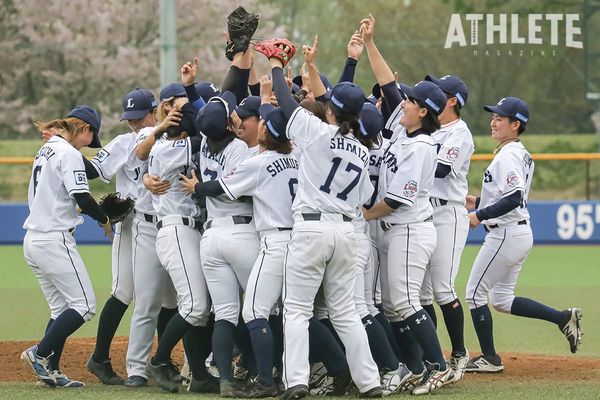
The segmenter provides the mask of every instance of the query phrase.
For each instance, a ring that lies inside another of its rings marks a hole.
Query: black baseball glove
[[[230,42],[227,42],[225,56],[232,62],[234,53],[244,52],[248,49],[251,39],[257,28],[259,19],[259,15],[254,13],[249,13],[241,6],[240,6],[230,13],[227,19],[227,25]]]
[[[122,199],[119,195],[119,193],[109,193],[100,200],[99,205],[102,210],[109,218],[111,224],[115,224],[124,220],[130,213],[133,209],[135,205],[135,200],[129,197]]]

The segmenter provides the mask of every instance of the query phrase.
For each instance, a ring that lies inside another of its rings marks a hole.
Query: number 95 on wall
[[[561,202],[557,204],[555,215],[556,226],[554,230],[558,237],[562,241],[593,243],[600,243],[600,202],[575,202],[563,203]],[[537,232],[534,231],[534,237]]]

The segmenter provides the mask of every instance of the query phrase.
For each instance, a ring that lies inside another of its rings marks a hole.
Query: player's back
[[[350,133],[345,135],[338,134],[339,126],[326,124],[306,110],[298,108],[291,117],[288,126],[288,136],[302,149],[302,155],[298,177],[298,190],[293,205],[293,212],[314,212],[337,213],[353,218],[356,214],[356,209],[369,200],[373,192],[373,187],[369,179],[368,167],[369,159],[369,150]]]
[[[170,180],[171,186],[165,194],[161,195],[153,195],[153,205],[159,219],[169,215],[178,215],[192,217],[197,216],[199,211],[195,201],[190,195],[182,191],[182,186],[180,182],[180,173],[191,178],[192,161],[191,144],[189,138],[184,139],[170,140],[162,139],[155,144],[150,153],[148,167],[148,173],[159,176],[161,180]]]
[[[75,199],[71,196],[77,193],[89,192],[87,179],[81,153],[63,138],[57,135],[49,139],[47,143],[43,145],[36,155],[34,159],[28,194],[28,202],[30,213],[24,224],[24,228],[41,232],[60,231],[66,231],[84,222],[82,217],[77,213]]]

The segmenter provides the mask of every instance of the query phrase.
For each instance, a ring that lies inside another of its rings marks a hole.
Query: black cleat
[[[87,362],[86,366],[89,372],[96,376],[103,384],[108,385],[124,385],[124,379],[117,375],[113,369],[110,359],[99,362],[94,361],[92,356]]]
[[[301,399],[309,395],[309,391],[308,386],[300,384],[301,385],[296,385],[287,389],[279,396],[279,400],[292,400]]]
[[[193,376],[187,389],[188,392],[201,393],[209,393],[220,394],[220,387],[218,379],[211,376],[207,378],[202,380],[195,379]]]
[[[362,398],[379,398],[383,397],[383,391],[382,387],[378,386],[377,386],[363,393],[360,393],[359,397]]]
[[[168,392],[173,393],[177,393],[179,390],[179,384],[172,381],[169,369],[167,363],[163,363],[155,365],[150,361],[147,366],[147,371],[150,376],[154,379],[159,387]]]
[[[147,379],[141,376],[136,375],[132,375],[125,380],[124,385],[128,387],[135,388],[147,386]]]

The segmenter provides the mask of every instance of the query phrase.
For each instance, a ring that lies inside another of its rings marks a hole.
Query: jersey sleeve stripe
[[[291,116],[287,124],[286,129],[286,133],[285,131],[286,136],[288,139],[292,139],[290,135],[290,128],[292,125],[294,120],[302,109],[302,107],[298,106],[294,111]]]
[[[413,206],[415,202],[405,197],[388,192],[385,197],[388,197],[394,200],[401,202],[410,206]]]
[[[506,197],[516,192],[516,191],[520,191],[525,192],[525,189],[522,187],[518,186],[510,190],[509,191],[502,194],[502,197]]]
[[[236,198],[231,192],[227,186],[222,179],[218,179],[220,180],[218,181],[225,192],[225,193],[231,200],[235,200]]]
[[[99,174],[99,178],[105,183],[110,183],[111,180],[105,176],[103,172],[101,167],[95,162],[95,158],[90,161]]]

